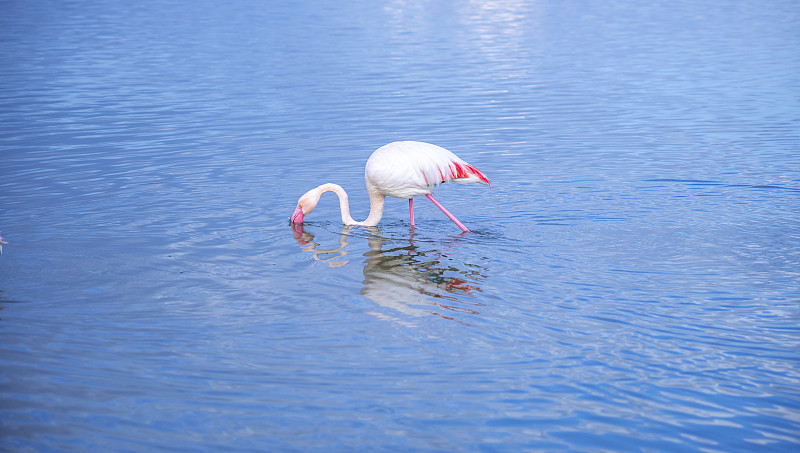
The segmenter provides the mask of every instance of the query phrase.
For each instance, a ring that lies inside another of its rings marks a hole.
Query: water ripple
[[[176,4],[107,2],[48,2],[35,9],[11,1],[0,18],[0,155],[0,230],[9,243],[0,259],[0,403],[4,409],[0,450],[148,450],[631,451],[797,449],[800,427],[798,314],[800,254],[797,74],[799,9],[791,2],[710,2],[577,4],[573,2],[293,2],[266,8],[257,2]],[[380,228],[341,227],[337,203],[325,199],[302,229],[287,224],[294,202],[309,188],[330,180],[348,189],[355,215],[368,209],[362,166],[373,149],[398,138],[430,141],[446,147],[482,169],[493,182],[491,189],[443,185],[436,197],[473,231],[462,235],[433,205],[419,203],[417,227],[411,229],[403,200],[389,200]]]

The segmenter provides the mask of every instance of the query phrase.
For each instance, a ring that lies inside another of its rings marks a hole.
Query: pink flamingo
[[[365,165],[365,179],[370,201],[370,213],[364,222],[358,222],[351,218],[347,194],[341,186],[331,183],[321,185],[307,192],[299,198],[297,207],[291,217],[292,223],[302,223],[306,215],[313,211],[322,195],[327,192],[334,192],[339,197],[342,221],[347,225],[376,226],[383,215],[385,197],[389,196],[409,200],[411,226],[414,226],[413,197],[424,195],[429,199],[464,232],[470,231],[432,196],[433,189],[445,182],[453,182],[463,184],[480,183],[490,185],[489,180],[480,170],[464,161],[448,150],[429,143],[412,141],[390,142],[373,152]]]

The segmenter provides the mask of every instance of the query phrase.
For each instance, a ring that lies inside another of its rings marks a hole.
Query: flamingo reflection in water
[[[370,250],[364,253],[363,286],[360,294],[383,307],[392,309],[403,314],[418,317],[432,314],[452,321],[454,312],[477,314],[477,307],[482,305],[476,301],[475,293],[481,291],[479,283],[486,278],[487,269],[482,264],[467,264],[468,269],[460,269],[454,266],[447,249],[420,250],[414,243],[414,237],[404,239],[408,244],[386,247],[388,240],[381,235],[378,227],[364,227],[371,234],[366,238],[352,236],[352,226],[344,226],[338,240],[340,246],[322,250],[319,243],[314,241],[314,235],[304,230],[303,225],[292,224],[293,235],[303,251],[311,253],[315,260],[327,262],[330,267],[340,267],[350,262],[347,248],[353,240],[366,239]],[[402,320],[377,312],[371,312],[373,315],[405,324]],[[457,244],[451,243],[449,247],[452,251]]]

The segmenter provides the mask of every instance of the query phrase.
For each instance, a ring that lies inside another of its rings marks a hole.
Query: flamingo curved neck
[[[370,211],[368,217],[362,222],[355,221],[350,214],[349,202],[347,193],[341,186],[331,183],[321,185],[317,189],[320,196],[327,192],[334,192],[339,198],[342,222],[346,225],[376,226],[382,217],[384,206],[385,196],[367,184],[367,188],[370,199]]]

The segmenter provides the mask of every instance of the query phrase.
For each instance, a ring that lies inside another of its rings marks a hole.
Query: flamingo
[[[314,210],[322,194],[333,191],[339,198],[342,222],[347,225],[376,226],[383,215],[385,197],[389,196],[409,200],[410,222],[414,227],[413,197],[424,195],[431,201],[464,232],[470,231],[432,196],[433,189],[445,182],[464,184],[478,183],[490,185],[488,178],[479,170],[458,157],[447,149],[429,143],[414,141],[400,141],[387,144],[374,151],[367,161],[365,168],[365,181],[370,200],[370,213],[362,223],[351,218],[347,193],[340,185],[327,183],[310,190],[300,197],[296,208],[291,217],[291,223],[302,223],[305,216]]]

